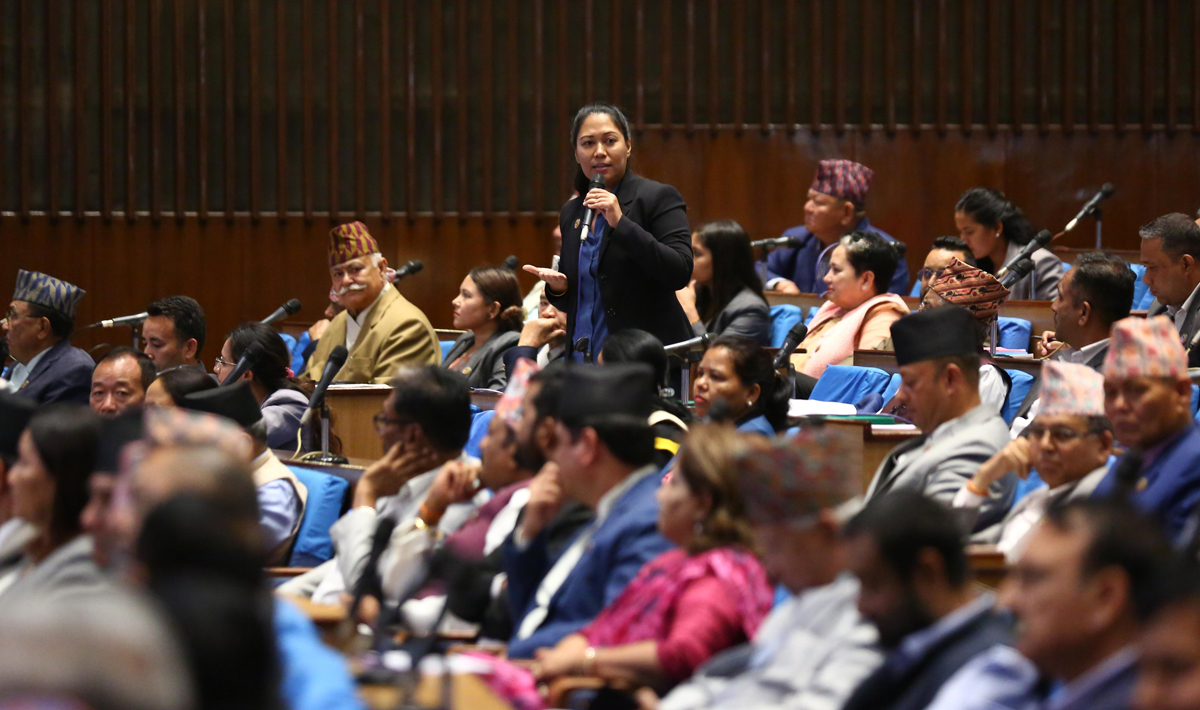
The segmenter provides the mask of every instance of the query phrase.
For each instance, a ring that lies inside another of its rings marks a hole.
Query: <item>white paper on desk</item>
[[[920,433],[920,429],[914,425],[910,424],[898,423],[896,424],[876,424],[872,425],[872,432],[889,432]]]
[[[793,417],[814,416],[849,416],[856,415],[857,411],[854,405],[837,402],[831,402],[812,400],[791,399],[789,403],[789,416]]]

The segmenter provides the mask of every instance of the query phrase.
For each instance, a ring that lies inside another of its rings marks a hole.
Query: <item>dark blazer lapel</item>
[[[68,340],[61,340],[49,349],[29,374],[23,386],[31,385],[39,377],[47,371],[60,357],[64,349],[70,346]]]

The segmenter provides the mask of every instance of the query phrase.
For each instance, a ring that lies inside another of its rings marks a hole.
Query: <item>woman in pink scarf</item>
[[[890,337],[891,324],[910,312],[902,297],[885,292],[897,267],[899,255],[894,247],[875,233],[853,232],[843,238],[831,253],[829,270],[823,280],[828,287],[827,299],[809,325],[807,337],[799,346],[802,351],[791,358],[799,372],[818,379],[829,365],[842,363],[852,356],[854,351],[878,349],[880,344]]]
[[[667,475],[658,495],[660,505],[659,528],[664,536],[679,546],[647,563],[616,600],[580,632],[564,638],[556,647],[539,651],[531,669],[532,676],[543,683],[569,674],[624,680],[662,692],[691,676],[698,666],[718,652],[752,638],[773,603],[773,591],[752,549],[752,540],[738,487],[733,459],[741,435],[728,425],[694,424],[690,430],[675,469]],[[531,680],[514,684],[512,665],[497,671],[492,687],[508,691],[521,686],[528,688]],[[528,695],[513,698],[522,707],[530,707]]]

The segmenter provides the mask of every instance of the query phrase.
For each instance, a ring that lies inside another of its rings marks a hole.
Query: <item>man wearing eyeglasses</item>
[[[935,239],[931,248],[925,259],[922,269],[918,271],[917,279],[920,283],[919,295],[923,300],[933,281],[957,259],[971,266],[976,266],[973,254],[966,242],[956,236],[940,236]]]
[[[1083,365],[1046,360],[1043,366],[1041,411],[1023,433],[982,465],[955,497],[952,505],[960,514],[967,528],[971,530],[990,485],[1012,472],[1025,479],[1034,468],[1046,485],[1031,492],[1016,503],[1002,521],[975,534],[971,540],[976,543],[993,544],[1012,562],[1023,552],[1030,534],[1051,504],[1090,496],[1105,475],[1113,444],[1112,428],[1104,413],[1103,375]]]
[[[5,374],[9,391],[16,392],[41,404],[60,401],[88,404],[94,361],[85,351],[71,346],[69,339],[72,332],[76,306],[85,294],[83,290],[71,284],[38,272],[19,270],[14,295],[6,314],[3,329],[14,364]]]

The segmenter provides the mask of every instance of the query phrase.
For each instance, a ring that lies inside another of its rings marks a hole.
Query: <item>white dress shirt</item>
[[[19,391],[39,362],[50,348],[47,348],[30,359],[28,363],[23,364],[19,362],[15,363],[12,369],[8,383],[8,388],[10,392],[15,392]]]

